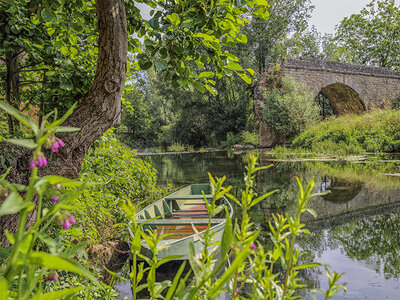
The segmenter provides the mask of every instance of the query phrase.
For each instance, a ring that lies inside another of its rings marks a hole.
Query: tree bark
[[[99,34],[99,50],[96,74],[93,82],[86,97],[69,118],[64,125],[69,126],[77,127],[81,129],[78,133],[74,134],[65,135],[63,139],[66,145],[50,160],[49,169],[52,174],[56,174],[72,178],[76,178],[80,170],[82,161],[90,145],[108,129],[114,125],[118,124],[121,119],[121,99],[126,73],[128,42],[125,7],[123,0],[97,0],[96,4],[98,20]]]
[[[41,171],[40,175],[53,174],[73,178],[77,177],[81,167],[82,161],[90,145],[109,128],[121,121],[121,99],[126,72],[128,41],[125,6],[123,0],[96,0],[99,36],[99,49],[96,74],[93,82],[86,96],[63,125],[77,127],[82,130],[74,134],[69,134],[62,137],[65,143],[65,147],[48,157],[49,165]],[[8,179],[13,182],[26,183],[30,152],[24,150]],[[18,219],[15,215],[0,217],[0,223],[1,233],[0,242],[5,242],[3,246],[8,245],[3,233],[6,229],[14,233],[18,225]],[[32,226],[34,218],[27,225]],[[4,200],[0,198],[0,203]]]

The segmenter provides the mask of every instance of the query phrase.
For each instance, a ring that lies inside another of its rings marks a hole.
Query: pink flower
[[[46,280],[51,281],[57,281],[58,279],[58,275],[55,271],[51,271],[47,276]]]
[[[43,154],[39,155],[39,156],[36,162],[36,166],[40,167],[44,166],[48,164],[46,157]]]
[[[56,188],[59,189],[61,188],[61,186],[58,182],[58,184],[56,184]]]
[[[65,145],[64,142],[60,139],[58,139],[58,144],[62,147],[66,146]]]
[[[63,229],[69,229],[71,225],[68,219],[64,219],[62,225],[63,225]]]
[[[116,152],[116,155],[119,155],[119,152]]]
[[[258,248],[257,247],[255,244],[251,244],[250,247],[254,249]]]
[[[30,169],[32,169],[36,167],[36,165],[35,160],[32,159],[29,165]]]
[[[52,197],[52,201],[55,205],[57,203],[58,199],[56,195],[53,195]]]
[[[71,213],[69,216],[69,221],[71,225],[73,225],[77,222],[76,221],[73,215]]]

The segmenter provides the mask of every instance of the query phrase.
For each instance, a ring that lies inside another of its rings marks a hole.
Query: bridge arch
[[[362,113],[366,111],[366,107],[359,94],[351,87],[347,85],[342,83],[337,82],[328,85],[321,88],[320,92],[324,97],[328,99],[330,105],[335,115],[354,114],[358,114]]]
[[[394,71],[379,67],[374,67],[314,59],[302,58],[300,59],[286,59],[279,65],[278,74],[283,77],[290,76],[295,80],[304,82],[310,89],[313,93],[315,97],[320,94],[328,99],[334,114],[338,115],[371,111],[378,108],[386,108],[391,107],[393,99],[397,96],[400,84],[400,71]],[[255,91],[255,105],[256,113],[260,121],[260,146],[265,147],[273,146],[276,142],[276,138],[268,128],[264,128],[261,111],[263,101],[262,90],[269,82],[267,77],[271,74],[265,73],[262,76]]]

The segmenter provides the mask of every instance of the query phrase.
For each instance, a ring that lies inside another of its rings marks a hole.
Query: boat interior
[[[157,230],[160,235],[169,235],[163,240],[178,240],[194,234],[193,226],[200,232],[206,230],[209,219],[209,214],[206,207],[205,200],[210,201],[212,200],[210,184],[194,184],[161,199],[147,207],[138,214],[139,223],[158,217],[158,218],[148,222],[143,227],[143,229]],[[225,210],[221,214],[213,218],[211,222],[211,228],[225,221]]]

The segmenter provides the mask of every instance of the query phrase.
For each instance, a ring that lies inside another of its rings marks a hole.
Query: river
[[[315,190],[319,192],[330,190],[330,194],[312,199],[309,204],[318,214],[317,219],[305,215],[304,221],[312,234],[298,241],[298,247],[309,252],[308,259],[328,265],[330,270],[345,273],[339,283],[347,283],[348,293],[339,292],[335,299],[400,299],[400,155],[392,155],[368,156],[365,160],[342,161],[305,161],[271,162],[262,151],[255,151],[242,153],[224,152],[159,155],[141,156],[158,170],[158,181],[159,185],[168,184],[179,187],[194,183],[208,182],[208,171],[214,176],[226,176],[228,185],[233,185],[233,193],[238,193],[242,185],[245,167],[251,155],[257,155],[262,166],[275,165],[260,172],[257,181],[257,189],[260,193],[278,189],[277,193],[270,197],[251,212],[253,219],[263,230],[262,234],[268,235],[266,220],[274,213],[279,212],[293,213],[296,208],[297,190],[296,176],[302,178],[306,182],[314,178],[316,183]],[[313,269],[301,275],[309,288],[326,289],[328,284],[322,267]],[[310,293],[305,291],[301,294],[302,299],[311,299]]]

